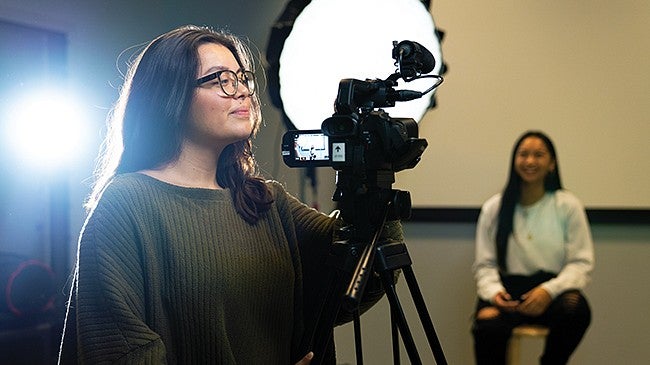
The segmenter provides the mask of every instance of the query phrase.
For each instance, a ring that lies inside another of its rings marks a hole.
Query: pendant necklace
[[[526,236],[529,241],[533,240],[533,236],[531,228],[531,221],[533,222],[532,224],[535,224],[534,219],[535,221],[537,211],[536,207],[524,208],[522,206],[522,216],[524,219],[524,227],[526,232]]]

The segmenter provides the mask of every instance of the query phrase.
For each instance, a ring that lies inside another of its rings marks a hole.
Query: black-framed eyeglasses
[[[214,83],[219,85],[221,90],[225,96],[231,97],[237,94],[239,85],[240,83],[246,87],[249,96],[254,94],[256,87],[256,82],[254,73],[250,71],[244,70],[240,71],[237,73],[231,70],[220,70],[197,79],[197,86],[201,86],[206,83],[215,80]]]

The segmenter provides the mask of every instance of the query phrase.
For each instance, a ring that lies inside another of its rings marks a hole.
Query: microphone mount
[[[436,62],[434,57],[428,49],[416,42],[407,40],[399,42],[393,40],[393,47],[392,56],[395,61],[395,65],[399,67],[400,72],[405,81],[410,81],[417,78],[422,74],[426,74],[432,71],[435,67]]]

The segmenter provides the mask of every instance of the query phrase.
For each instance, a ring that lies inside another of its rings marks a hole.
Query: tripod
[[[398,334],[402,336],[411,364],[422,364],[418,351],[399,300],[395,286],[396,272],[403,272],[435,360],[438,365],[446,365],[447,363],[411,266],[411,261],[406,245],[402,242],[382,239],[382,231],[388,217],[394,218],[401,217],[410,212],[410,198],[407,192],[388,189],[379,189],[350,202],[355,209],[356,222],[362,225],[349,225],[339,230],[340,239],[333,242],[327,262],[332,268],[327,289],[324,293],[325,299],[318,311],[318,319],[308,331],[312,335],[307,337],[303,347],[313,349],[315,354],[312,364],[320,365],[333,363],[334,357],[325,354],[332,349],[333,329],[342,314],[351,313],[354,318],[357,365],[363,365],[363,354],[361,348],[359,306],[365,293],[369,297],[377,296],[371,292],[366,293],[365,288],[369,278],[378,274],[390,304],[394,363],[399,365],[399,353]],[[377,204],[384,205],[383,212],[377,215]],[[404,209],[406,200],[408,200],[408,209]]]
[[[401,269],[404,274],[406,280],[429,344],[437,364],[442,365],[447,364],[442,348],[437,336],[423,297],[417,283],[416,278],[411,266],[412,262],[405,244],[400,242],[379,246],[377,250],[377,260],[374,267],[380,274],[391,309],[391,320],[393,324],[393,348],[395,364],[399,364],[399,349],[396,344],[397,340],[397,330],[401,333],[411,364],[422,364],[412,335],[410,331],[396,291],[393,276],[393,271]]]

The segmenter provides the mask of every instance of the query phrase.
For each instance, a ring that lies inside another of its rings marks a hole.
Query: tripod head
[[[346,223],[357,227],[364,231],[371,231],[379,227],[386,221],[409,219],[411,210],[410,192],[397,190],[391,188],[394,178],[394,172],[390,170],[363,170],[357,171],[345,169],[336,172],[336,189],[332,198],[335,201],[343,219]],[[385,215],[385,208],[389,208]]]
[[[411,201],[409,192],[380,187],[376,185],[359,185],[359,181],[353,178],[349,180],[342,171],[337,171],[337,189],[334,197],[339,203],[343,220],[350,225],[339,229],[339,240],[334,244],[361,247],[361,252],[341,303],[344,309],[351,311],[357,310],[369,278],[374,272],[373,267],[376,248],[388,242],[385,238],[383,232],[386,222],[410,218]],[[371,174],[375,178],[380,178],[381,175]]]

